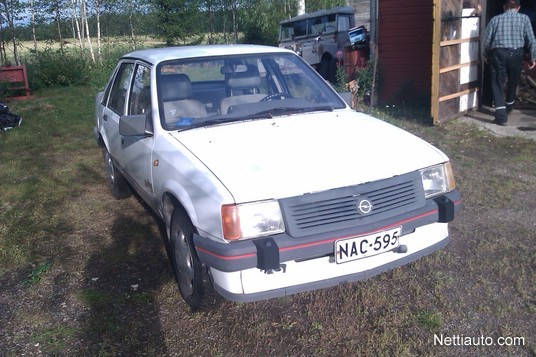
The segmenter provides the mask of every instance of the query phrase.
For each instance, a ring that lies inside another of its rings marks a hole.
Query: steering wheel
[[[263,102],[270,101],[277,98],[282,99],[288,98],[290,96],[286,94],[281,92],[276,92],[278,93],[275,93],[268,95],[260,100],[260,102]]]

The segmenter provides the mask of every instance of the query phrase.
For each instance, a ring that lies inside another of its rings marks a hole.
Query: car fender
[[[186,191],[178,182],[171,180],[167,180],[163,185],[163,190],[160,203],[161,207],[162,216],[167,227],[169,227],[172,214],[178,204],[186,213],[195,227],[198,223],[198,217],[193,203],[190,197]]]
[[[160,211],[164,221],[168,227],[174,210],[177,204],[185,211],[194,227],[206,237],[221,241],[222,233],[222,226],[220,214],[222,203],[230,199],[230,195],[221,195],[215,190],[203,194],[201,190],[195,190],[199,194],[194,195],[176,180],[168,179],[163,183],[160,205]]]
[[[222,234],[220,211],[222,203],[234,203],[234,198],[224,184],[194,155],[175,138],[170,135],[157,135],[162,133],[155,133],[155,146],[153,150],[152,182],[155,196],[159,202],[158,210],[168,224],[174,208],[169,206],[175,199],[189,216],[191,223],[208,237],[221,240]]]

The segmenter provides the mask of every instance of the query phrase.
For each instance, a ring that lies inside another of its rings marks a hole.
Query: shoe
[[[513,109],[513,104],[506,104],[506,111],[507,115],[511,113]]]
[[[505,121],[497,121],[497,119],[496,119],[492,121],[492,123],[500,126],[507,126],[507,122]]]

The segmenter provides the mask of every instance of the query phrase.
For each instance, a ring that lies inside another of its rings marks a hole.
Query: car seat
[[[192,94],[192,85],[189,77],[185,74],[169,74],[160,76],[160,94],[163,105],[166,124],[176,122],[184,118],[197,118],[207,116],[207,112],[205,107],[200,101],[189,99]]]
[[[220,106],[220,110],[221,114],[227,114],[234,105],[240,104],[255,103],[266,97],[266,94],[259,93],[259,88],[261,83],[261,79],[259,71],[257,67],[253,65],[247,65],[245,71],[236,72],[231,74],[227,80],[227,85],[229,88],[231,96],[222,99]]]

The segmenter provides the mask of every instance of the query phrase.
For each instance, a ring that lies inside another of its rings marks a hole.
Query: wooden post
[[[432,67],[431,90],[431,115],[434,125],[438,125],[439,107],[439,94],[440,54],[441,30],[441,0],[433,0],[433,22],[432,55]]]

